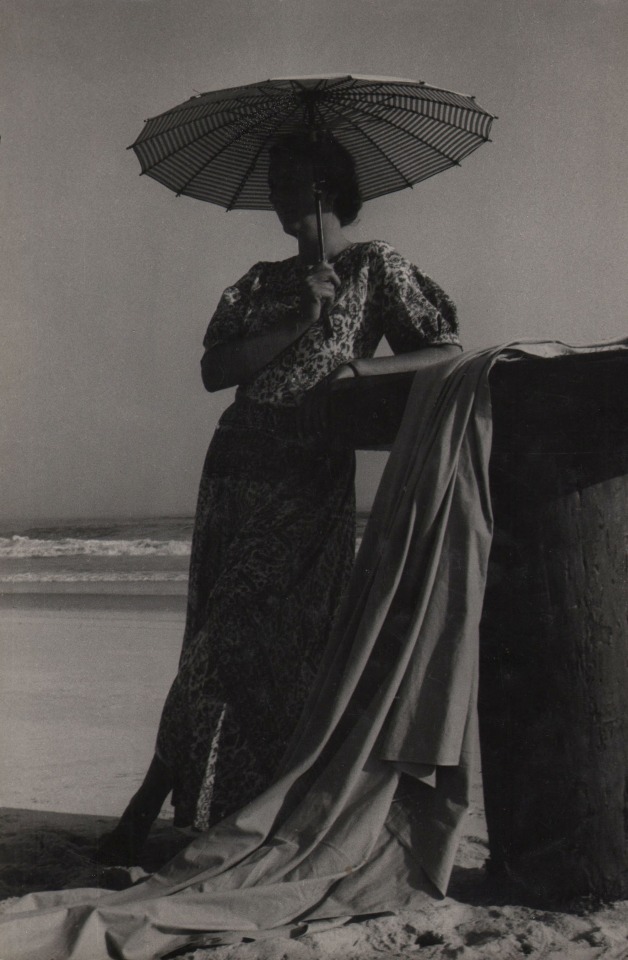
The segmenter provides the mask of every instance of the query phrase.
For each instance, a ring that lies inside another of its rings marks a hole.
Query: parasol
[[[475,98],[412,80],[348,75],[276,79],[200,94],[146,121],[141,133],[131,147],[140,161],[141,172],[179,194],[235,209],[272,210],[268,190],[269,149],[279,137],[305,132],[315,141],[324,135],[336,139],[353,156],[363,201],[401,190],[454,166],[488,140],[494,116],[478,105]],[[321,212],[322,183],[313,184],[317,215],[320,261],[325,259]]]

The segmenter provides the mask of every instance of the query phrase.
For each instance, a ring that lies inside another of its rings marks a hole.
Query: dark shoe
[[[141,854],[152,825],[152,820],[137,818],[127,820],[123,818],[113,831],[105,834],[98,839],[94,855],[96,862],[103,865],[128,867],[139,864],[141,859]]]

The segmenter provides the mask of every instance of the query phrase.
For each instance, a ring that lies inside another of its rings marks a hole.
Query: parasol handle
[[[319,263],[325,262],[326,257],[324,239],[324,235],[322,217],[322,183],[316,180],[313,186],[313,191],[315,203],[316,216],[318,239],[318,245]],[[324,334],[326,339],[333,337],[333,329],[330,321],[327,302],[323,302],[321,306],[320,318],[323,325]]]
[[[323,263],[326,259],[322,213],[322,198],[324,181],[318,155],[315,149],[313,166],[314,170],[313,195],[315,203],[318,243],[319,263]],[[313,145],[319,144],[320,132],[316,125],[314,98],[308,97],[305,102],[308,121],[310,139]],[[328,312],[328,306],[325,301],[321,306],[320,317],[323,327],[325,338],[329,339],[334,335]]]

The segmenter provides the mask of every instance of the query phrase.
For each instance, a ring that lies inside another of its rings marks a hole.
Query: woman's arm
[[[459,354],[462,350],[461,346],[450,344],[441,344],[415,351],[391,356],[358,359],[341,365],[317,385],[305,394],[300,405],[300,428],[302,435],[322,435],[331,428],[329,408],[331,394],[335,392],[338,381],[351,378],[394,373],[413,372],[437,362],[441,362]]]
[[[249,381],[264,367],[279,354],[298,339],[319,319],[323,303],[332,302],[340,281],[330,264],[321,263],[311,268],[304,278],[301,290],[299,314],[279,321],[269,330],[215,344],[206,350],[201,361],[201,373],[204,386],[210,393]]]
[[[461,346],[447,343],[443,343],[414,351],[381,357],[359,359],[352,361],[351,365],[358,376],[364,376],[393,373],[411,372],[458,355],[462,350]]]
[[[210,393],[249,381],[276,356],[294,342],[311,326],[314,321],[297,317],[283,319],[268,331],[214,345],[206,350],[201,361],[201,373],[204,386]]]

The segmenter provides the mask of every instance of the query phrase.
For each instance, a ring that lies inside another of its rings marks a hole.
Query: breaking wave
[[[69,537],[56,539],[41,539],[15,535],[11,537],[0,537],[0,558],[45,558],[79,556],[110,557],[182,557],[189,556],[191,543],[187,540],[158,540],[146,538],[138,539],[82,539]]]
[[[28,573],[4,574],[0,575],[0,583],[4,584],[13,583],[70,583],[139,582],[186,582],[188,578],[186,573],[162,571],[158,572],[133,572],[63,573]]]

